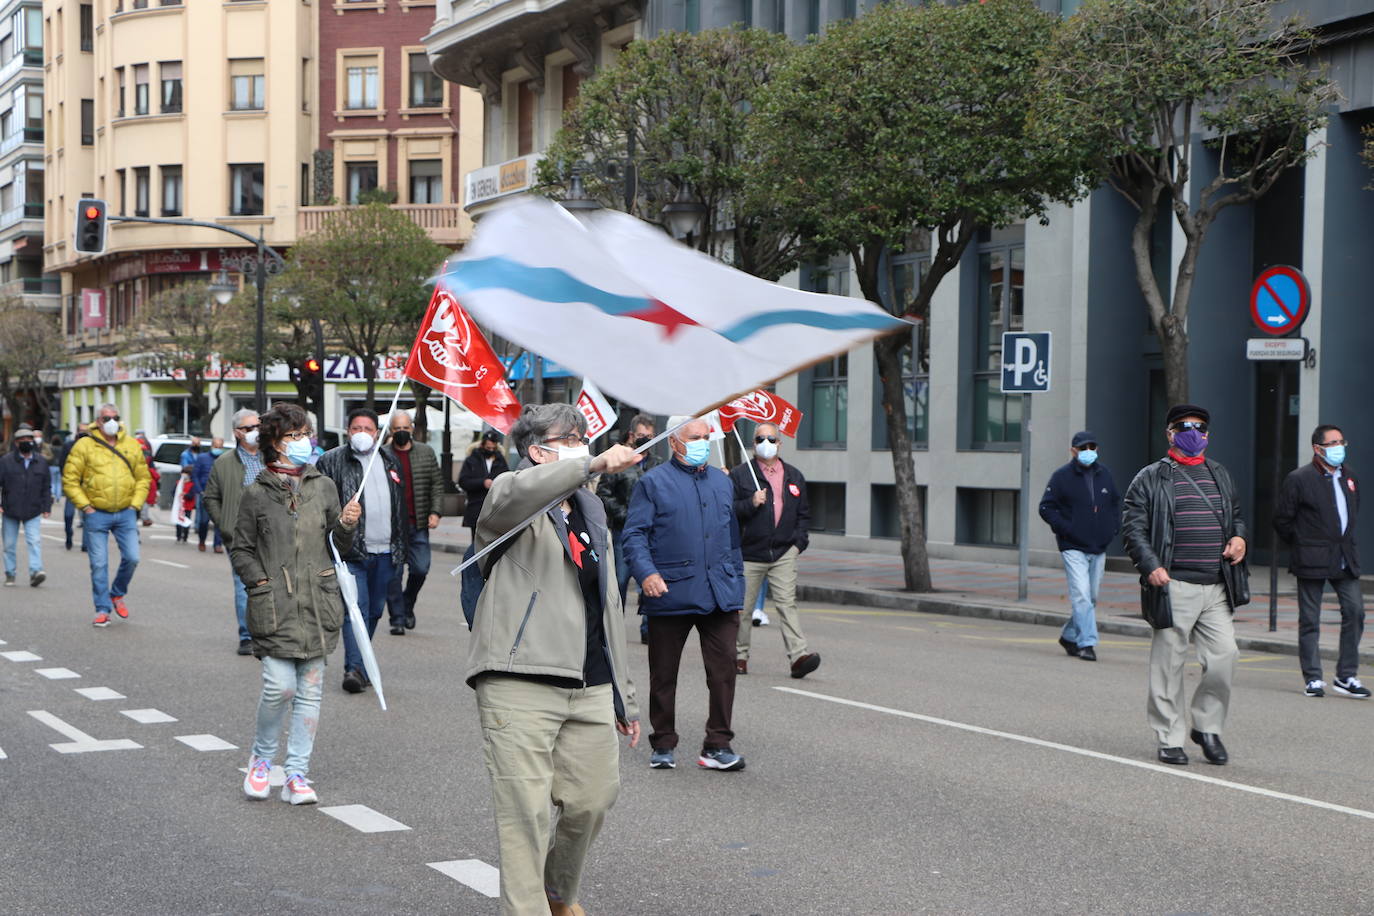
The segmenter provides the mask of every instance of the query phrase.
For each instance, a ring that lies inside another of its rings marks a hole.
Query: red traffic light
[[[317,359],[313,358],[310,358],[304,361],[304,369],[310,373],[315,373],[320,371],[321,365]]]
[[[100,217],[102,208],[92,205],[85,208],[85,215],[87,219],[96,219]]]

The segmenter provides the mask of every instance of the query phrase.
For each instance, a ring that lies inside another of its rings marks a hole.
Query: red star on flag
[[[686,326],[700,326],[697,322],[672,308],[663,302],[652,298],[649,307],[640,311],[624,313],[623,317],[628,317],[663,326],[664,330],[663,339],[671,339],[680,328]]]

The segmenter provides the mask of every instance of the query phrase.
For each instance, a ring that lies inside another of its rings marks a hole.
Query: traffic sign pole
[[[1028,578],[1029,556],[1028,547],[1029,531],[1032,420],[1031,413],[1033,396],[1027,394],[1022,396],[1023,410],[1022,454],[1020,492],[1020,505],[1018,521],[1018,601],[1026,601],[1028,596]]]
[[[1004,332],[1002,336],[1002,367],[1000,391],[1004,394],[1021,394],[1022,400],[1021,474],[1017,528],[1018,554],[1018,601],[1026,601],[1028,596],[1029,558],[1030,486],[1033,392],[1049,392],[1051,385],[1050,371],[1052,335],[1048,333]]]

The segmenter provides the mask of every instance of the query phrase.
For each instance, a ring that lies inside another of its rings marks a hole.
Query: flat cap
[[[1180,404],[1170,408],[1166,418],[1166,425],[1170,425],[1179,420],[1191,416],[1199,417],[1203,422],[1210,422],[1210,413],[1205,409],[1196,405]]]

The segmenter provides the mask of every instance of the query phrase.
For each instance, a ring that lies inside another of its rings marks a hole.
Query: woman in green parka
[[[256,733],[243,792],[251,798],[268,798],[270,791],[269,776],[288,708],[291,714],[284,768],[287,778],[280,797],[293,805],[317,803],[318,797],[307,777],[320,708],[325,660],[335,647],[346,615],[328,544],[330,534],[340,554],[350,547],[361,511],[356,500],[340,510],[336,486],[308,462],[312,452],[309,417],[298,404],[278,403],[260,418],[260,446],[266,469],[244,490],[231,547],[232,568],[248,590],[247,622],[254,655],[262,661],[262,692],[258,706]]]

